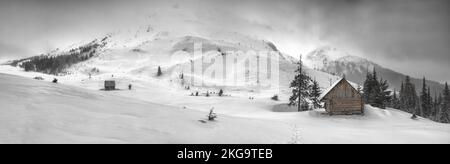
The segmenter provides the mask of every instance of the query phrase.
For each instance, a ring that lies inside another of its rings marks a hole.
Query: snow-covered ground
[[[450,125],[437,123],[421,118],[414,120],[410,119],[410,114],[392,109],[383,110],[366,106],[366,114],[362,116],[328,116],[320,110],[307,112],[275,112],[293,110],[285,106],[281,102],[271,101],[268,97],[261,95],[253,100],[248,100],[243,94],[229,97],[190,97],[183,91],[174,89],[168,90],[164,87],[151,87],[137,86],[133,91],[126,90],[107,92],[81,86],[76,86],[64,80],[57,84],[49,83],[50,77],[45,76],[45,81],[34,80],[29,77],[22,77],[0,73],[0,143],[450,143]],[[202,123],[211,107],[215,109],[219,116],[218,121]],[[3,66],[1,72],[7,72]],[[21,75],[26,76],[27,72]]]

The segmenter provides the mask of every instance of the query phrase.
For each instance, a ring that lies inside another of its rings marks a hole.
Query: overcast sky
[[[177,1],[99,0],[3,0],[0,3],[0,58],[17,58],[39,54],[59,47],[100,36],[124,26],[140,22],[148,16],[164,9],[182,9],[189,14],[194,15],[201,21],[216,25],[228,29],[235,29],[240,32],[258,36],[272,41],[284,52],[296,56],[301,53],[305,54],[317,47],[324,46],[331,46],[343,49],[355,55],[365,57],[391,69],[417,77],[425,76],[441,82],[450,81],[450,30],[449,14],[450,0],[369,0],[365,1],[355,0],[276,0],[183,0]]]

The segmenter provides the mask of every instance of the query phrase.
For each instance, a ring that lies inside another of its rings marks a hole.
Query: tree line
[[[358,86],[358,91],[361,92],[364,103],[376,107],[384,109],[388,107],[401,110],[412,114],[414,117],[419,116],[438,122],[445,123],[450,123],[450,92],[447,82],[444,88],[440,93],[435,93],[434,98],[431,94],[430,88],[426,83],[425,76],[423,79],[423,83],[420,92],[417,92],[415,85],[411,81],[409,76],[406,76],[404,81],[402,81],[400,92],[394,89],[393,91],[389,90],[389,83],[381,77],[378,77],[376,70],[374,68],[372,72],[368,71],[362,89]],[[303,64],[300,56],[300,59],[297,64],[296,74],[294,79],[290,84],[290,88],[292,88],[292,94],[289,100],[289,106],[298,106],[298,111],[303,111],[310,110],[314,108],[321,108],[321,103],[319,99],[321,92],[317,81],[312,79],[303,69]]]
[[[414,116],[420,116],[437,122],[450,123],[450,93],[447,82],[445,83],[445,87],[439,94],[435,92],[434,99],[431,93],[430,87],[426,84],[426,80],[424,76],[420,92],[417,92],[415,85],[411,81],[409,76],[406,76],[404,81],[402,81],[401,87],[399,93],[395,90],[392,92],[388,90],[389,86],[387,82],[381,78],[378,80],[376,71],[374,68],[373,72],[368,72],[363,87],[363,99],[365,103],[375,107],[384,108],[388,107],[401,110],[413,114]]]
[[[19,60],[16,60],[10,63],[13,66],[18,66],[22,68],[26,71],[42,72],[43,73],[57,75],[63,72],[67,68],[74,64],[76,64],[80,62],[85,61],[91,58],[95,55],[97,48],[105,45],[105,43],[101,44],[95,40],[92,42],[87,44],[71,50],[70,51],[60,55],[49,55],[51,54],[37,56]]]

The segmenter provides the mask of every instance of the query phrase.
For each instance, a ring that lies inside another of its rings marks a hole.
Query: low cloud
[[[307,53],[317,47],[328,45],[340,48],[375,61],[386,67],[405,73],[418,76],[425,75],[440,81],[449,81],[450,73],[441,73],[436,67],[448,70],[450,61],[449,48],[450,37],[449,6],[450,0],[431,0],[427,1],[419,0],[318,0],[282,0],[278,1],[268,0],[189,0],[177,1],[173,0],[165,1],[132,0],[128,1],[110,0],[77,1],[61,0],[31,0],[25,1],[5,0],[0,2],[0,21],[5,22],[0,28],[0,42],[5,43],[0,55],[15,54],[39,53],[51,47],[59,47],[101,35],[114,29],[141,21],[146,17],[155,13],[165,15],[167,10],[179,10],[196,17],[197,21],[229,31],[233,30],[273,41],[279,49],[294,56]],[[415,70],[409,69],[410,65],[404,60],[423,65],[421,70]],[[426,66],[433,62],[433,67]]]

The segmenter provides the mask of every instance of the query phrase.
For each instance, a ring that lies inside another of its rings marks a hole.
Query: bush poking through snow
[[[215,120],[217,117],[216,113],[213,112],[213,108],[214,109],[213,107],[211,110],[210,108],[210,111],[207,117],[208,117],[208,121],[215,121]]]
[[[210,95],[208,90],[206,93],[206,97],[209,97]]]
[[[274,96],[270,98],[275,101],[279,101],[278,95],[274,95]]]
[[[415,114],[414,113],[411,117],[411,119],[416,120],[417,119],[417,115]]]
[[[58,83],[58,79],[54,78],[55,79],[51,82],[55,83]]]
[[[161,67],[159,66],[158,65],[158,70],[157,75],[158,77],[162,75]]]
[[[45,79],[39,76],[38,76],[33,78],[36,80],[43,80]]]
[[[219,96],[223,96],[223,90],[221,88],[218,94]]]

